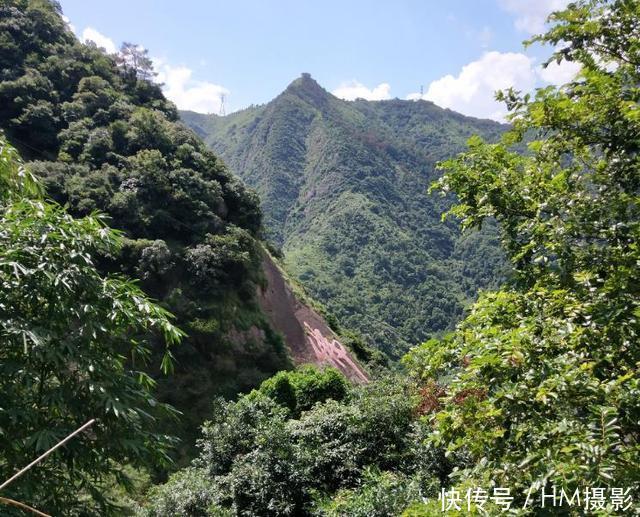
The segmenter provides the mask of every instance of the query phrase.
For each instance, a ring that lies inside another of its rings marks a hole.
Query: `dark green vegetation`
[[[505,508],[491,500],[495,488],[509,489],[511,509],[519,515],[637,515],[640,487],[640,155],[640,2],[634,0],[610,2],[583,0],[552,16],[553,28],[535,40],[555,47],[552,59],[576,61],[583,67],[578,79],[566,85],[538,90],[533,97],[508,90],[500,95],[510,109],[513,126],[496,144],[475,136],[466,151],[440,164],[444,173],[432,189],[459,196],[450,213],[468,227],[498,220],[501,243],[514,271],[511,282],[497,291],[483,293],[453,334],[428,341],[404,356],[407,378],[380,380],[321,401],[299,415],[291,414],[290,390],[274,390],[284,377],[218,410],[204,429],[200,456],[191,469],[177,473],[167,484],[153,490],[147,515],[381,515],[431,516],[442,514],[437,495],[444,488],[466,510],[466,494],[480,487],[490,497],[476,514],[497,515]],[[551,492],[565,493],[562,509],[541,509],[542,491]],[[603,507],[593,511],[593,488],[604,491]],[[514,152],[526,144],[528,153]],[[234,437],[219,430],[234,429]],[[619,502],[611,496],[620,489]]]
[[[169,424],[171,432],[180,434],[188,445],[216,393],[229,396],[253,387],[289,363],[281,340],[268,326],[254,299],[260,276],[260,251],[256,238],[261,223],[256,198],[226,171],[223,165],[177,117],[176,107],[164,98],[158,86],[146,80],[151,74],[144,53],[129,45],[117,60],[94,46],[80,44],[63,22],[56,4],[43,0],[13,0],[0,2],[0,128],[28,160],[31,171],[43,179],[48,196],[68,207],[69,214],[82,217],[99,209],[109,216],[109,225],[124,232],[122,245],[116,249],[97,248],[102,272],[119,272],[138,279],[143,290],[176,315],[176,323],[189,336],[174,350],[176,365],[174,376],[159,379],[160,398],[185,412],[178,422]],[[159,361],[163,350],[152,349],[152,364]],[[134,60],[130,52],[141,53]]]
[[[455,220],[442,224],[440,214],[451,206],[452,198],[443,199],[426,194],[428,184],[439,176],[434,164],[462,150],[467,139],[475,133],[493,141],[506,127],[491,121],[468,118],[424,101],[344,102],[325,91],[305,73],[272,102],[223,117],[184,112],[180,116],[260,195],[268,238],[283,251],[286,268],[347,327],[358,330],[369,342],[397,356],[409,346],[454,326],[481,288],[498,287],[504,273],[497,235],[492,227],[463,237]]]
[[[431,467],[440,468],[433,454],[422,446],[426,426],[421,422],[415,409],[416,402],[408,383],[400,379],[389,379],[364,387],[350,388],[336,371],[319,372],[311,368],[298,372],[287,372],[265,382],[259,389],[233,402],[221,401],[216,405],[212,420],[205,424],[199,445],[201,452],[193,467],[174,474],[166,484],[152,490],[148,495],[149,505],[141,514],[146,516],[253,515],[393,515],[418,496],[426,482],[432,489],[429,495],[436,495],[437,483],[433,482]],[[366,494],[377,490],[384,493],[376,503]],[[287,385],[296,386],[293,398],[285,394]],[[307,409],[301,413],[290,409],[292,399],[295,407]],[[339,490],[338,497],[332,501],[330,496]]]
[[[100,275],[92,258],[99,254],[115,253],[122,244],[120,236],[104,225],[104,217],[95,215],[74,219],[60,205],[43,200],[41,185],[23,166],[14,150],[0,136],[0,444],[0,481],[5,480],[90,419],[98,418],[88,434],[77,436],[61,452],[25,474],[2,491],[2,496],[16,499],[58,515],[103,514],[108,511],[109,501],[105,499],[105,486],[126,481],[122,465],[157,468],[167,464],[172,440],[157,430],[157,418],[171,413],[171,408],[159,403],[152,394],[153,379],[127,362],[127,357],[135,357],[138,369],[154,346],[164,353],[163,368],[166,373],[172,366],[167,345],[178,342],[182,334],[172,324],[166,311],[149,301],[139,288],[121,277]],[[1,515],[14,515],[3,503],[0,507]]]
[[[510,282],[497,291],[483,293],[454,333],[425,342],[403,357],[407,375],[395,374],[355,388],[333,370],[304,369],[279,373],[235,401],[216,399],[199,443],[200,453],[193,463],[124,508],[110,509],[102,497],[122,499],[128,473],[144,484],[146,469],[161,469],[171,440],[151,424],[171,409],[152,398],[153,379],[138,370],[147,358],[169,368],[168,346],[181,338],[168,313],[117,272],[138,276],[144,289],[173,310],[190,334],[186,345],[174,347],[184,369],[171,378],[179,401],[210,406],[212,393],[254,383],[277,366],[279,340],[270,333],[253,301],[259,276],[257,235],[260,221],[255,199],[244,191],[191,133],[177,123],[175,110],[146,79],[151,72],[123,56],[118,61],[74,41],[50,1],[3,2],[0,7],[0,82],[0,124],[31,161],[29,171],[0,138],[0,475],[4,478],[92,416],[100,419],[90,433],[79,436],[3,493],[58,515],[121,515],[130,510],[145,515],[226,515],[439,516],[439,490],[456,490],[464,508],[466,490],[506,488],[520,510],[530,489],[534,500],[518,514],[555,515],[540,508],[541,490],[563,489],[573,503],[564,502],[564,515],[585,515],[585,489],[603,488],[606,504],[598,515],[637,514],[640,484],[640,2],[583,0],[554,15],[551,31],[535,39],[556,48],[552,59],[579,61],[583,70],[575,82],[537,91],[533,97],[510,91],[501,94],[512,114],[512,128],[495,144],[474,136],[464,152],[441,163],[442,177],[416,167],[444,195],[456,194],[458,202],[433,197],[431,209],[449,208],[466,228],[491,224],[514,271]],[[323,218],[315,199],[334,199],[326,206],[362,231],[362,220],[392,231],[409,227],[374,210],[402,207],[389,201],[409,169],[386,169],[377,162],[351,161],[351,151],[374,145],[337,116],[390,128],[362,110],[385,110],[394,103],[341,103],[304,77],[282,95],[296,107],[329,106],[330,133],[317,118],[308,119],[315,132],[303,145],[322,145],[341,159],[328,168],[308,168],[332,179],[306,192],[309,201],[287,215],[285,227],[299,218],[310,229],[298,237],[316,238],[318,221],[340,227],[340,217]],[[456,245],[443,261],[455,271],[458,228],[444,225],[440,231]],[[50,196],[67,203],[75,218],[57,203],[45,200],[33,170],[44,178]],[[375,226],[355,234],[365,251],[373,237],[384,243]],[[349,201],[375,195],[379,196],[361,216]],[[396,102],[398,114],[406,109],[439,111],[427,104]],[[94,209],[102,208],[122,232],[111,231]],[[621,507],[612,507],[613,488],[623,490]],[[193,431],[194,413],[175,421]],[[488,516],[502,511],[490,499],[483,507]],[[267,150],[279,126],[263,134]],[[276,147],[288,157],[299,148]],[[412,153],[399,144],[388,152]],[[242,360],[264,361],[240,368]],[[488,235],[476,234],[479,249]],[[330,253],[322,240],[317,252]]]

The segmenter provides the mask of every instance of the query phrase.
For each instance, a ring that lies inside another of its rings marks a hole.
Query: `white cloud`
[[[546,68],[540,67],[538,71],[539,77],[545,82],[557,85],[562,85],[572,80],[580,70],[581,66],[577,63],[564,60],[559,63],[555,62],[551,62]]]
[[[222,86],[209,82],[192,79],[193,70],[185,66],[172,66],[158,59],[154,59],[154,69],[158,72],[157,81],[164,84],[163,91],[167,98],[174,102],[179,109],[195,111],[201,113],[219,113],[221,104],[221,97],[231,92]]]
[[[102,34],[98,31],[92,27],[88,27],[83,30],[80,40],[83,42],[92,41],[99,47],[105,49],[107,53],[112,54],[118,52],[115,43],[108,37]]]
[[[391,98],[390,94],[391,86],[387,83],[382,83],[372,89],[370,89],[357,81],[353,80],[342,84],[332,91],[332,94],[345,100],[352,101],[358,98],[369,100],[383,100]]]
[[[429,100],[442,107],[451,109],[460,113],[481,118],[489,118],[504,122],[507,111],[505,105],[495,100],[495,92],[511,87],[522,92],[529,92],[542,83],[561,85],[571,81],[579,71],[580,65],[572,62],[550,63],[546,69],[537,64],[533,58],[521,53],[491,51],[484,54],[481,58],[462,67],[457,77],[450,74],[431,82],[424,94],[412,93],[406,97],[410,100]]]
[[[486,53],[479,59],[464,66],[457,77],[447,75],[430,83],[429,87],[422,97],[418,93],[410,94],[407,98],[429,100],[442,107],[449,108],[467,115],[498,120],[503,120],[507,109],[493,98],[495,91],[511,87],[521,90],[528,91],[534,88],[536,81],[536,74],[533,64],[533,59],[521,53],[502,53],[493,51]]]
[[[552,12],[561,10],[568,5],[569,0],[500,0],[501,5],[507,12],[517,15],[514,24],[517,29],[531,34],[535,34],[544,32],[546,19]]]

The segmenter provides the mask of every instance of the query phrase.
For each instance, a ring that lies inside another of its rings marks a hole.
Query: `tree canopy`
[[[78,219],[68,215],[61,206],[43,199],[39,182],[22,163],[13,148],[0,136],[0,298],[0,436],[4,445],[0,450],[0,479],[6,479],[88,420],[98,419],[89,432],[80,435],[10,485],[5,493],[34,506],[68,515],[106,512],[110,501],[102,495],[105,480],[115,477],[126,484],[120,465],[150,466],[165,463],[172,440],[155,429],[159,414],[172,411],[169,406],[158,403],[152,392],[154,381],[140,369],[150,354],[151,344],[145,336],[153,335],[156,341],[167,346],[178,342],[183,335],[171,322],[171,316],[163,309],[150,301],[135,284],[119,276],[101,274],[95,266],[97,254],[116,251],[122,244],[120,234],[107,227],[103,216],[97,213]],[[164,371],[171,369],[170,351],[165,346]]]
[[[164,98],[159,85],[150,80],[154,76],[146,49],[128,42],[119,54],[109,55],[91,43],[81,44],[63,21],[58,3],[45,0],[11,0],[0,3],[0,127],[29,163],[31,171],[41,178],[48,196],[65,206],[72,216],[84,217],[100,209],[108,219],[109,225],[123,232],[123,245],[116,249],[100,249],[95,261],[102,272],[118,272],[140,281],[140,287],[176,316],[178,325],[189,335],[176,352],[176,375],[170,382],[158,377],[160,397],[186,413],[179,423],[165,424],[184,438],[183,447],[192,442],[213,396],[220,394],[230,396],[258,385],[263,379],[289,364],[281,341],[269,327],[254,298],[261,277],[261,252],[258,243],[261,219],[256,196],[235,179],[192,131],[179,123],[175,106]],[[152,363],[161,361],[161,350],[153,348]]]
[[[439,401],[429,416],[435,429],[429,441],[446,448],[451,457],[460,458],[460,468],[452,478],[452,484],[470,483],[511,487],[522,500],[531,487],[536,493],[555,484],[570,493],[592,487],[623,487],[636,495],[640,478],[639,419],[640,307],[640,163],[637,152],[640,139],[640,3],[626,0],[612,2],[583,0],[551,16],[552,29],[532,40],[557,47],[550,61],[572,61],[581,64],[580,74],[564,87],[539,89],[533,97],[509,90],[498,95],[510,107],[512,128],[497,145],[472,138],[468,151],[441,164],[444,174],[433,188],[456,193],[460,202],[450,211],[467,227],[479,225],[488,217],[499,221],[502,241],[516,272],[512,282],[501,291],[484,294],[451,338],[430,341],[407,356],[406,362],[416,379],[436,379],[440,385]],[[524,142],[528,145],[525,153],[514,152],[513,145]]]

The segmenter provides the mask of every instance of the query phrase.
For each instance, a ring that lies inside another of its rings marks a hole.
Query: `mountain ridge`
[[[260,196],[267,238],[283,249],[285,269],[348,326],[366,335],[369,342],[388,352],[400,351],[433,335],[453,328],[479,289],[498,285],[505,278],[495,228],[462,236],[455,222],[439,220],[441,215],[451,204],[453,199],[427,195],[426,189],[438,176],[435,164],[463,149],[467,139],[477,133],[490,140],[497,139],[506,126],[493,121],[472,118],[446,110],[426,101],[387,100],[383,101],[343,101],[325,90],[308,74],[301,75],[270,102],[222,117],[181,112],[182,120],[202,136],[209,147]]]

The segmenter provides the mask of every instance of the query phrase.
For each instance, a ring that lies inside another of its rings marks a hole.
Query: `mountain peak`
[[[292,81],[285,90],[285,93],[293,94],[306,101],[314,105],[323,104],[328,100],[329,93],[323,88],[312,78],[310,74],[305,72],[301,74],[301,76]]]
[[[300,76],[292,81],[287,88],[287,90],[292,89],[298,89],[302,88],[307,89],[322,89],[322,87],[318,84],[316,80],[312,78],[311,74],[306,72],[302,72]]]
[[[497,123],[465,117],[424,102],[403,100],[349,102],[338,99],[319,85],[307,74],[301,75],[263,110],[222,117],[210,117],[205,127],[211,147],[219,151],[224,161],[260,194],[268,238],[287,251],[284,260],[291,273],[320,301],[341,317],[345,327],[359,330],[373,344],[398,357],[413,343],[454,326],[472,292],[481,288],[491,288],[501,282],[503,259],[490,226],[470,239],[452,225],[441,225],[440,216],[454,200],[426,194],[426,186],[439,176],[433,164],[465,149],[465,141],[474,133],[494,142],[504,128]],[[388,293],[382,302],[379,292]]]

